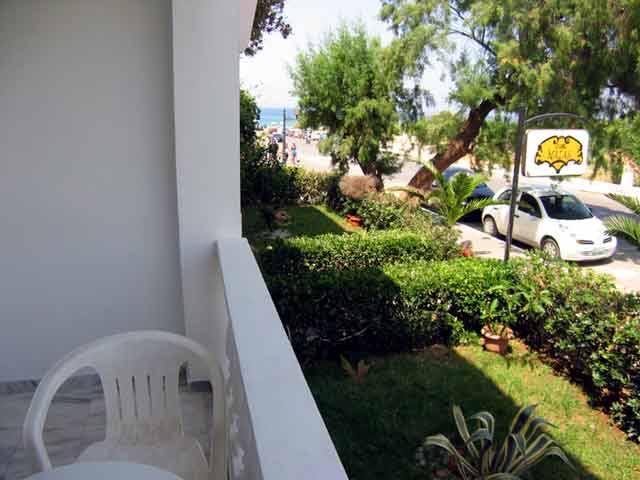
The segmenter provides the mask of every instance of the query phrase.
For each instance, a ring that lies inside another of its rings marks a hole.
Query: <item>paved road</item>
[[[618,251],[612,260],[589,262],[584,262],[580,264],[586,268],[591,268],[597,272],[609,274],[614,277],[617,285],[623,289],[640,291],[640,250],[623,239],[618,239]],[[580,191],[567,187],[586,204],[590,207],[596,216],[603,220],[608,216],[622,214],[631,215],[630,210],[600,194]],[[310,170],[323,171],[332,170],[330,158],[319,154],[316,143],[306,144],[302,139],[287,138],[289,146],[293,141],[296,145],[301,166]],[[475,249],[479,249],[489,256],[502,257],[503,243],[499,240],[494,240],[480,232],[474,233],[465,229],[467,237],[473,240]],[[408,161],[400,172],[385,179],[385,186],[406,185],[420,166]],[[495,175],[488,183],[495,191],[507,184],[501,176]],[[477,231],[482,229],[478,222],[466,224]],[[526,245],[516,242],[516,247],[523,250],[531,249]],[[359,167],[352,167],[350,173],[361,174]],[[521,186],[531,182],[527,179],[521,179]]]

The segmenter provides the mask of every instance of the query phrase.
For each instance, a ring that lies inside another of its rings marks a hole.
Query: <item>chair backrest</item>
[[[182,424],[179,400],[179,371],[184,364],[205,366],[212,388],[213,412],[210,465],[216,474],[213,478],[224,478],[226,470],[226,429],[223,376],[211,353],[197,343],[183,336],[161,331],[139,331],[115,335],[98,340],[76,349],[56,364],[43,379],[37,389],[28,412],[24,427],[25,446],[34,454],[37,467],[42,470],[51,469],[51,464],[42,442],[42,433],[47,412],[54,395],[65,380],[81,369],[88,367],[95,369],[100,377],[105,397],[106,417],[106,440],[127,444],[154,444],[177,433],[182,433]]]

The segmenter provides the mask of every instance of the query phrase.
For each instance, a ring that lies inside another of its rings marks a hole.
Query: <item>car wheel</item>
[[[556,241],[550,238],[544,238],[541,244],[541,249],[551,257],[554,258],[561,258],[560,249]]]
[[[497,236],[498,234],[497,226],[495,220],[490,216],[486,216],[483,221],[483,231],[488,234],[492,236]]]

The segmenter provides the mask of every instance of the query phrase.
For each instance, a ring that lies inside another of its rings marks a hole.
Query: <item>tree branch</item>
[[[466,32],[454,29],[450,29],[452,30],[448,31],[452,34],[457,34],[465,37],[473,41],[483,48],[486,51],[495,57],[497,57],[496,53],[490,45],[483,41],[479,39],[474,35]]]
[[[449,8],[455,12],[455,13],[463,22],[466,21],[466,18],[464,17],[459,9],[450,4],[449,3]]]

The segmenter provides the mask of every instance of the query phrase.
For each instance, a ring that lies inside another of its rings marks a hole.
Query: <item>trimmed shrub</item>
[[[304,204],[323,204],[328,203],[328,196],[331,185],[338,182],[340,178],[339,174],[332,173],[318,172],[307,170],[300,168],[287,167],[294,171],[294,176],[298,194],[297,202]]]
[[[368,230],[391,229],[407,229],[415,231],[424,231],[433,227],[435,218],[418,207],[391,194],[385,193],[379,193],[369,195],[360,201],[350,201],[349,205],[350,209],[350,213],[354,213],[362,218],[364,228]]]
[[[275,241],[258,254],[258,260],[265,274],[295,274],[305,272],[316,272],[338,270],[359,270],[381,266],[399,262],[409,262],[421,260],[442,260],[460,256],[460,248],[456,243],[457,234],[450,229],[435,226],[420,234],[408,231],[397,231],[393,230],[345,235],[328,234],[315,237],[300,237]]]
[[[349,250],[347,244],[335,244],[327,251],[309,243],[301,248],[305,254],[300,258],[290,252],[280,257],[288,259],[283,269],[272,259],[272,272],[288,273],[265,276],[276,306],[297,353],[303,360],[332,355],[352,349],[379,353],[410,350],[438,342],[454,344],[481,328],[483,311],[496,295],[509,295],[508,301],[497,302],[499,306],[507,305],[517,316],[514,331],[524,342],[544,353],[544,358],[551,359],[554,366],[582,384],[595,402],[611,412],[613,419],[634,440],[640,440],[640,295],[620,292],[608,278],[563,262],[550,261],[539,255],[514,260],[507,264],[494,260],[460,258],[447,261],[415,261],[395,264],[391,260],[413,260],[412,254],[382,256],[376,251],[360,254],[357,248]],[[361,240],[356,236],[347,236],[355,244]],[[354,257],[352,270],[345,260]],[[302,259],[315,259],[306,264]]]
[[[357,270],[338,270],[286,275],[266,276],[268,286],[282,320],[299,355],[304,358],[330,355],[345,349],[365,350],[372,352],[404,351],[438,342],[455,343],[465,330],[479,330],[480,308],[483,294],[492,285],[504,279],[507,273],[498,261],[480,261],[473,259],[459,259],[446,262],[418,262]]]
[[[614,419],[634,441],[640,440],[640,295],[620,292],[608,278],[572,265],[547,261],[541,256],[532,256],[529,262],[519,261],[519,268],[514,270],[514,284],[520,292],[525,292],[520,300],[522,312],[515,332],[531,346],[544,352],[546,356],[553,358],[555,366],[583,384],[596,402],[611,411]],[[539,304],[544,295],[550,300],[547,308],[533,312],[531,306]]]
[[[264,204],[275,205],[300,204],[317,204],[328,203],[328,196],[331,185],[339,181],[340,176],[333,173],[315,172],[296,167],[284,166],[274,157],[261,150],[256,150],[253,158],[244,158],[241,169],[242,202],[244,206]]]

